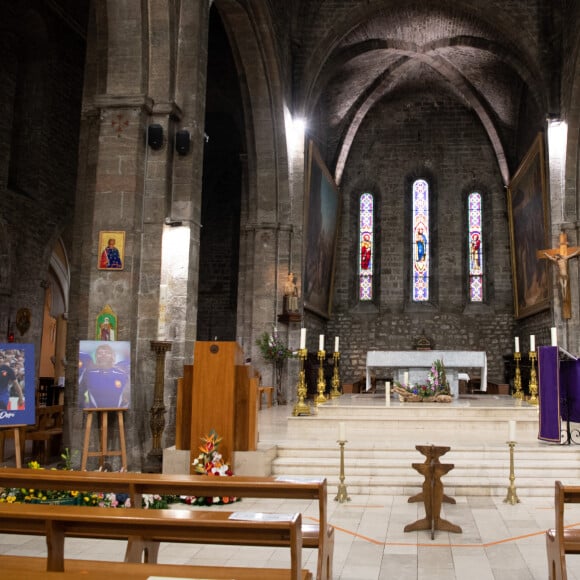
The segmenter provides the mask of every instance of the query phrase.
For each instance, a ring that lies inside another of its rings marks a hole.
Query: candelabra
[[[324,362],[326,354],[324,350],[319,350],[318,353],[319,364],[317,386],[317,395],[315,399],[315,404],[320,404],[324,403],[328,400],[325,395],[326,386],[326,382],[324,376]]]
[[[537,376],[535,366],[535,362],[537,355],[535,351],[529,352],[530,366],[530,375],[529,388],[530,396],[528,400],[529,404],[538,404],[538,397],[537,399],[538,391],[538,387]]]
[[[337,398],[341,396],[340,387],[339,362],[340,357],[340,353],[335,351],[333,354],[334,363],[334,367],[332,381],[332,389],[330,395],[331,399]]]
[[[339,474],[340,483],[338,486],[337,496],[333,499],[340,503],[344,503],[351,500],[348,494],[347,489],[344,483],[345,478],[344,467],[344,448],[346,441],[344,440],[339,440],[338,443],[340,446],[340,476]]]
[[[307,387],[305,377],[304,365],[307,355],[307,349],[298,349],[298,355],[300,366],[298,383],[297,388],[297,401],[292,412],[294,416],[305,415],[310,415],[310,406],[304,402],[307,395]]]
[[[506,498],[504,499],[504,503],[509,503],[510,505],[514,505],[520,501],[517,495],[515,484],[514,456],[514,448],[517,442],[513,441],[507,442],[509,446],[510,458],[510,473],[509,477],[510,483],[508,489]]]
[[[514,352],[514,358],[516,365],[515,373],[514,382],[515,391],[512,397],[519,400],[523,400],[524,396],[522,388],[521,372],[520,368],[521,352]]]

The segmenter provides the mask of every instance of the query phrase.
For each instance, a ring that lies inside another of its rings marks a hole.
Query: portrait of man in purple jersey
[[[131,381],[130,376],[130,343],[122,341],[81,341],[79,347],[79,400],[81,408],[97,408],[101,409],[116,408],[128,408],[130,404]]]

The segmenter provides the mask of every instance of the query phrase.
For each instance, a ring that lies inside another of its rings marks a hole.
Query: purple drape
[[[546,346],[538,347],[539,419],[539,428],[538,439],[553,442],[560,442],[561,438],[560,403],[560,384],[559,379],[560,369],[558,347]]]

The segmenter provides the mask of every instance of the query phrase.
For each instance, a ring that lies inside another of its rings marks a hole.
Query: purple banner
[[[559,373],[559,356],[558,347],[547,346],[543,346],[538,348],[539,415],[539,428],[538,439],[551,442],[561,442],[561,437]]]

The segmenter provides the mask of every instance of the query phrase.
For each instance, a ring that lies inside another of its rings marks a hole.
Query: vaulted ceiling
[[[558,113],[559,67],[561,48],[559,2],[527,0],[500,3],[471,0],[416,2],[344,0],[340,2],[303,0],[296,3],[293,23],[294,77],[299,102],[306,114],[322,117],[321,124],[328,128],[329,156],[339,182],[353,140],[362,121],[377,102],[428,89],[434,95],[450,95],[475,113],[489,136],[503,179],[507,183],[519,159],[517,139],[521,123],[537,123],[547,115]]]

